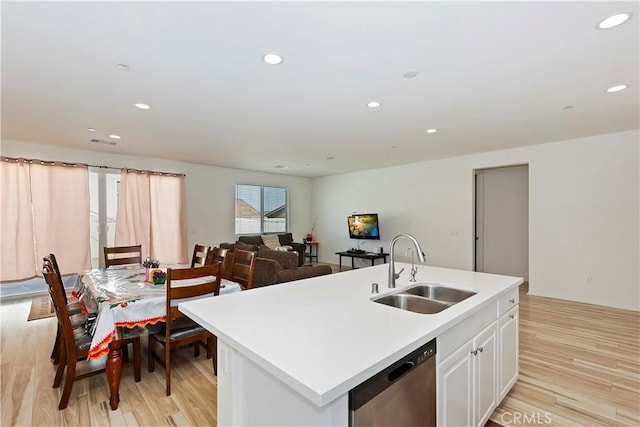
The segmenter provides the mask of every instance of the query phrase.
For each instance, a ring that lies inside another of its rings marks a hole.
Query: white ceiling
[[[136,2],[2,2],[2,138],[100,151],[180,160],[189,162],[311,177],[422,161],[639,128],[639,2]],[[599,20],[617,11],[633,11],[634,17],[622,26],[605,31],[594,29]],[[262,61],[263,53],[278,52],[285,58],[280,66],[269,66]],[[109,134],[122,135],[116,146],[91,144],[92,137],[110,141]],[[613,94],[605,93],[606,88],[621,83],[629,85],[627,90]],[[416,78],[403,78],[402,73],[411,67],[420,71]],[[152,106],[146,112],[132,106],[139,101]],[[373,99],[383,104],[378,110],[365,107]],[[130,71],[119,71],[117,64],[128,64]],[[437,134],[426,134],[428,128],[440,129]]]

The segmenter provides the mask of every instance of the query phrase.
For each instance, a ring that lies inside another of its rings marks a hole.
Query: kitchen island
[[[473,296],[435,314],[419,314],[372,302],[371,298],[412,286],[407,272],[397,280],[396,289],[387,288],[388,264],[256,289],[245,292],[181,303],[178,308],[218,337],[218,425],[348,425],[349,410],[348,392],[392,363],[437,337],[438,401],[438,425],[452,424],[457,417],[464,416],[464,425],[476,424],[487,418],[485,406],[495,408],[517,377],[517,316],[505,337],[510,340],[504,352],[498,340],[499,318],[517,312],[517,287],[523,280],[519,278],[424,266],[419,266],[418,283],[435,283],[476,292]],[[478,352],[480,339],[485,338],[487,328],[492,328],[494,384],[486,385],[484,376],[473,377],[475,362],[466,353],[467,349]],[[460,416],[460,406],[449,415],[446,411],[447,393],[458,390],[468,394],[469,410]],[[507,362],[510,373],[501,380],[501,359],[514,357],[516,361]],[[372,283],[379,283],[380,294],[371,294]],[[470,372],[466,377],[455,372],[461,367]],[[396,263],[398,269],[410,270],[409,264]],[[445,389],[439,390],[448,381],[455,381]],[[468,378],[469,384],[460,384],[461,379]]]

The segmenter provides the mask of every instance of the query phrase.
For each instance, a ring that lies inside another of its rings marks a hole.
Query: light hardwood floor
[[[539,425],[590,426],[640,426],[640,313],[520,294],[520,379],[491,418],[504,426]],[[55,320],[51,318],[26,322],[31,300],[2,303],[0,314],[0,337],[1,425],[40,426],[139,425],[143,426],[182,425],[213,426],[216,422],[216,382],[210,360],[204,359],[204,351],[196,360],[188,349],[177,350],[172,369],[172,396],[165,397],[163,368],[157,367],[153,374],[146,373],[146,356],[144,356],[142,382],[134,383],[131,368],[125,368],[120,392],[121,404],[117,411],[109,411],[107,382],[103,375],[79,381],[74,386],[69,406],[64,412],[56,410],[60,391],[51,387],[55,371],[49,357],[55,333]]]
[[[579,426],[640,426],[640,312],[527,295],[525,289],[520,290],[520,363],[519,380],[493,415],[491,419],[505,426],[540,425]]]

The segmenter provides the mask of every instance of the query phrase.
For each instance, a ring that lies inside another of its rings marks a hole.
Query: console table
[[[341,252],[336,252],[335,254],[339,255],[339,271],[341,271],[342,265],[342,257],[350,257],[351,259],[352,269],[355,269],[354,262],[354,258],[367,259],[371,260],[372,267],[375,263],[375,260],[379,259],[383,259],[383,263],[386,263],[387,256],[390,254],[386,253],[379,253],[365,252],[361,253],[345,251]]]

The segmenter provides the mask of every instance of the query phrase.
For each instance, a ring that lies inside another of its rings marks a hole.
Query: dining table
[[[95,319],[92,323],[90,332],[93,337],[88,354],[88,360],[95,360],[107,356],[106,371],[110,392],[110,405],[113,410],[117,409],[119,404],[119,387],[123,361],[121,347],[123,332],[127,331],[129,335],[137,330],[144,334],[144,329],[166,321],[166,285],[149,282],[148,271],[139,266],[128,266],[88,270],[80,272],[71,294],[80,300],[84,313]],[[220,295],[238,292],[243,290],[238,283],[221,279]],[[186,286],[196,284],[204,279],[181,280],[177,286]],[[167,268],[188,268],[190,265],[172,265],[160,269],[166,272]]]

